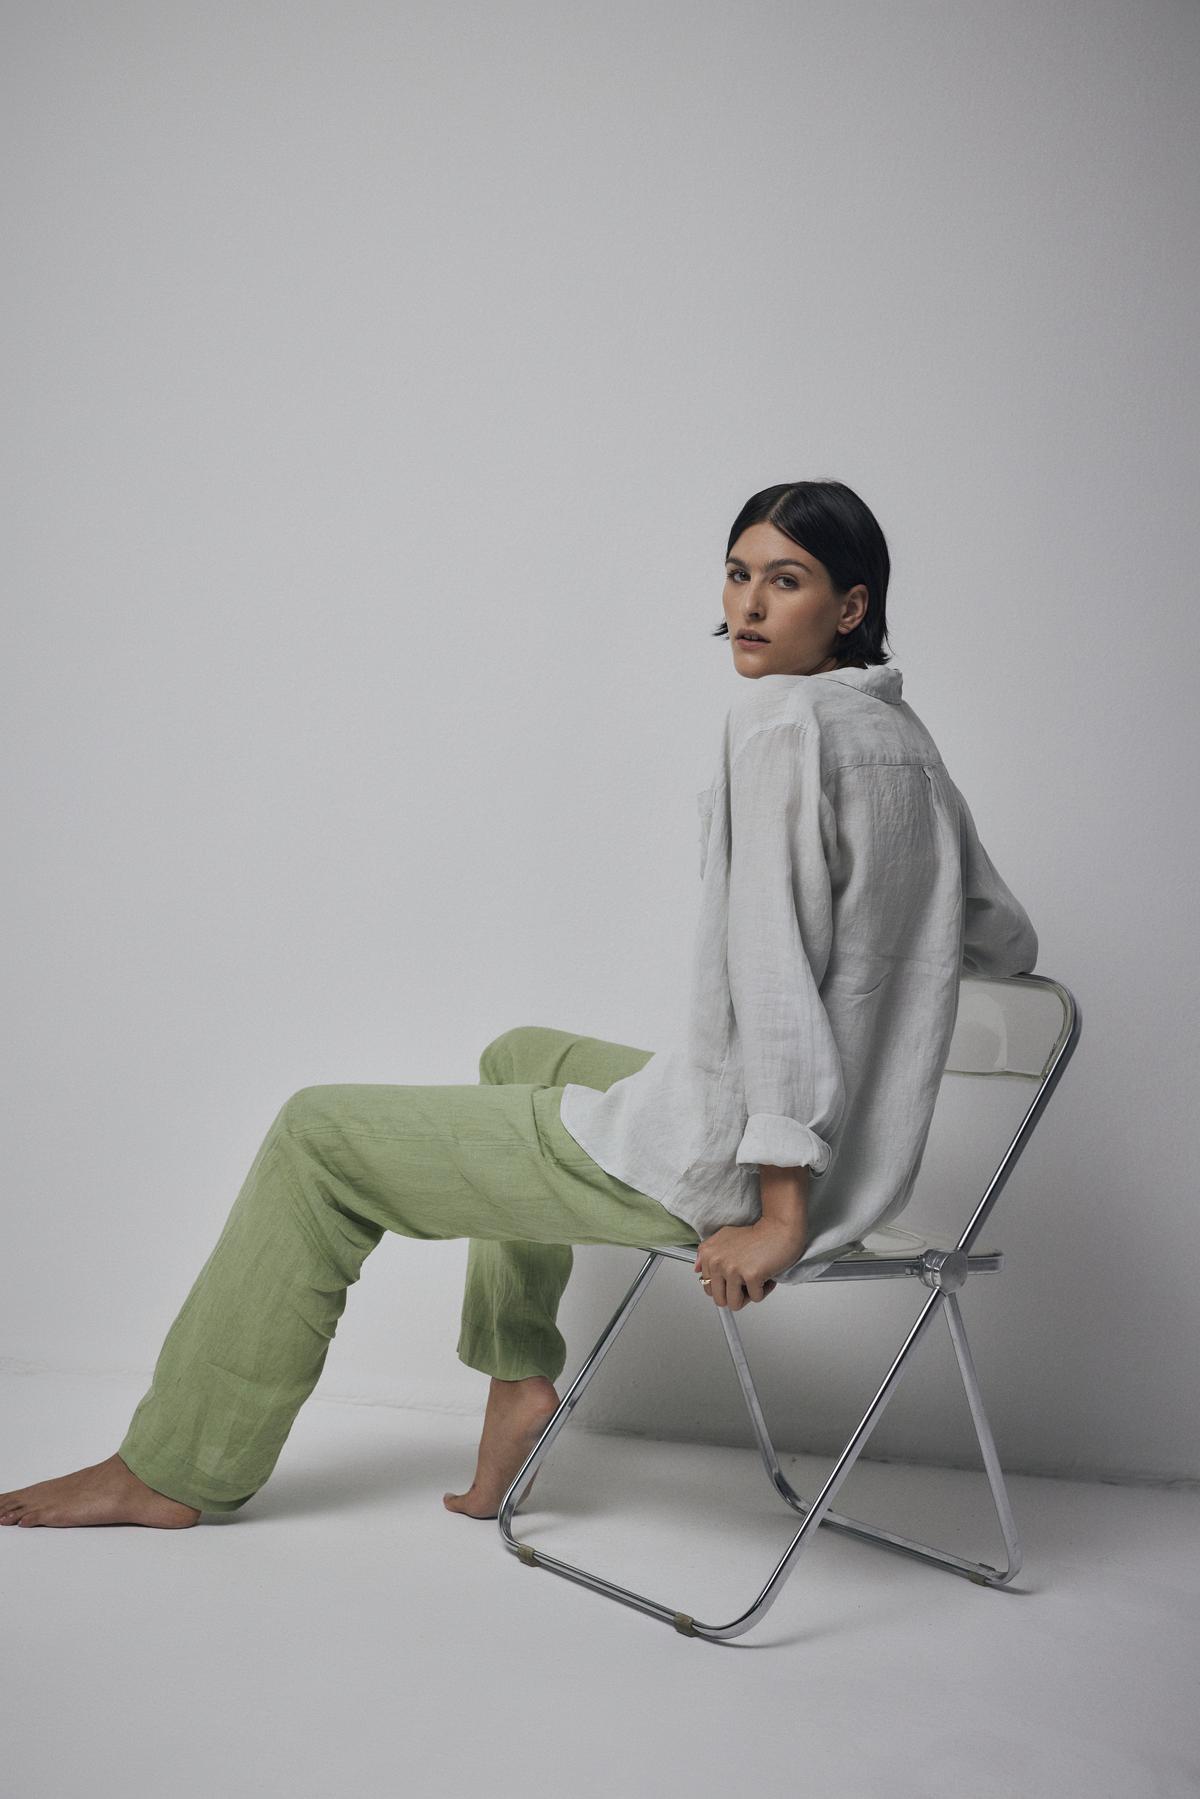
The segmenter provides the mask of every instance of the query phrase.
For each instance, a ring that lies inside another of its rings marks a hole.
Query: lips
[[[768,640],[756,634],[740,632],[737,635],[737,641],[750,642],[759,642],[766,643]]]

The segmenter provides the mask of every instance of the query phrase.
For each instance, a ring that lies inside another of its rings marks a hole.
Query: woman
[[[802,1280],[905,1204],[918,1171],[955,1019],[961,971],[1006,975],[1033,969],[1038,943],[1028,918],[982,849],[970,813],[883,651],[890,559],[879,524],[858,496],[837,481],[776,485],[750,498],[729,533],[721,635],[729,634],[735,670],[749,682],[727,713],[716,777],[700,798],[702,896],[685,1029],[676,1044],[657,1053],[535,1025],[509,1030],[483,1050],[478,1086],[312,1086],[291,1095],[270,1127],[218,1239],[165,1340],[149,1387],[116,1454],[78,1472],[0,1495],[0,1524],[59,1526],[125,1522],[176,1529],[243,1506],[269,1477],[299,1409],[317,1383],[350,1286],[386,1230],[423,1239],[470,1238],[458,1356],[492,1377],[475,1477],[466,1493],[443,1495],[448,1510],[490,1519],[557,1403],[566,1346],[554,1322],[578,1243],[696,1246],[695,1273],[717,1307],[761,1302],[779,1280]]]

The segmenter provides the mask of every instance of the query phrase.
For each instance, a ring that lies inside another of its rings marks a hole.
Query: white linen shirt
[[[759,1164],[810,1168],[809,1242],[800,1260],[774,1278],[788,1282],[814,1279],[828,1260],[901,1212],[916,1182],[956,1019],[961,972],[1003,976],[1033,970],[1039,947],[1033,926],[981,844],[971,815],[923,722],[901,697],[903,673],[891,663],[811,675],[769,674],[755,678],[728,708],[716,776],[699,798],[701,899],[685,1029],[639,1070],[603,1091],[572,1082],[564,1086],[559,1116],[568,1133],[599,1165],[693,1225],[703,1240],[724,1225],[754,1223],[761,1215]]]

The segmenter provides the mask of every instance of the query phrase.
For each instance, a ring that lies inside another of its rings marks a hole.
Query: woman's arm
[[[810,1176],[809,1168],[759,1165],[762,1215],[754,1225],[723,1227],[701,1243],[693,1268],[708,1278],[707,1292],[716,1304],[736,1311],[747,1303],[762,1301],[778,1283],[771,1277],[801,1259],[809,1239],[807,1212]]]
[[[729,776],[730,836],[727,971],[743,1066],[747,1121],[735,1154],[737,1163],[784,1168],[811,1167],[815,1177],[826,1172],[846,1101],[840,1055],[819,991],[832,951],[832,892],[821,829],[822,790],[819,752],[806,727],[790,723],[757,729],[735,752]]]
[[[798,1262],[807,1247],[810,1181],[830,1165],[832,1137],[844,1112],[845,1094],[840,1057],[819,991],[832,943],[831,887],[821,831],[822,796],[819,754],[805,727],[791,723],[753,730],[735,751],[729,773],[730,843],[727,975],[742,1056],[747,1118],[734,1160],[759,1167],[761,1216],[753,1226],[724,1226],[700,1245],[695,1268],[709,1278],[708,1293],[717,1304],[736,1310],[774,1290],[774,1275]]]
[[[964,918],[962,964],[964,973],[997,978],[1034,970],[1039,952],[1038,936],[1025,910],[1001,876],[981,842],[969,807],[958,788],[953,788],[959,804],[963,871]]]
[[[808,1166],[783,1167],[763,1164],[759,1166],[762,1217],[801,1230],[807,1240],[807,1212],[811,1176]]]

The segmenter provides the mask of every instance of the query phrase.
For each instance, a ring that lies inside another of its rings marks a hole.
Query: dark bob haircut
[[[839,663],[862,660],[869,665],[886,663],[891,659],[883,646],[887,638],[886,597],[890,574],[890,558],[884,535],[872,512],[854,491],[835,479],[783,483],[758,492],[748,500],[734,522],[727,544],[727,558],[743,531],[765,520],[823,564],[838,595],[843,595],[860,582],[867,587],[868,603],[861,622],[849,632],[839,636],[831,652]],[[724,620],[712,635],[728,635],[728,624]]]

